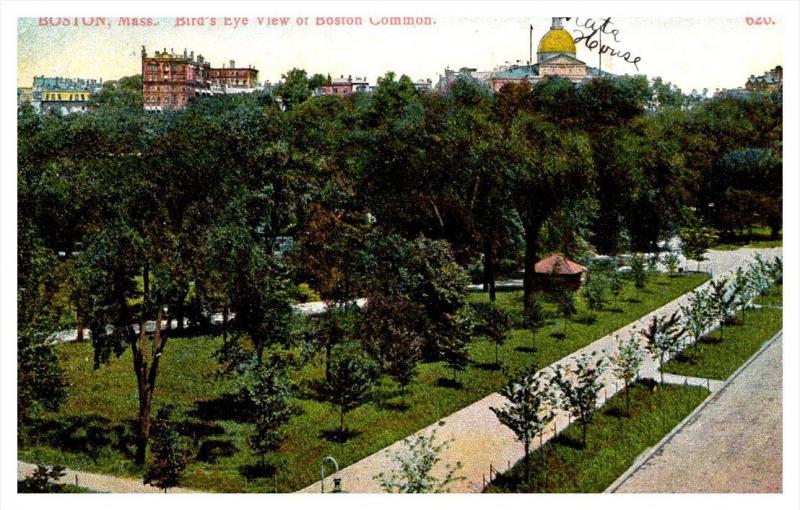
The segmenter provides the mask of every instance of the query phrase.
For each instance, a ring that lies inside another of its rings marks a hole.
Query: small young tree
[[[261,465],[265,465],[265,456],[279,447],[284,437],[283,428],[289,421],[294,411],[289,401],[291,397],[291,385],[285,368],[281,362],[275,360],[270,363],[258,366],[252,375],[252,383],[247,387],[248,400],[251,404],[255,425],[255,430],[249,439],[249,443],[255,454],[259,456]]]
[[[524,460],[524,474],[526,483],[530,485],[530,445],[535,438],[555,416],[551,405],[554,398],[546,380],[540,375],[530,373],[517,382],[511,380],[499,391],[509,401],[500,408],[490,407],[500,422],[514,432],[517,438],[523,445],[525,453]]]
[[[536,335],[537,331],[544,327],[546,319],[546,314],[542,305],[541,299],[537,297],[533,297],[529,303],[528,309],[523,311],[522,318],[522,326],[531,331],[532,337],[531,350],[535,352]]]
[[[574,365],[569,367],[557,366],[551,381],[557,391],[559,405],[579,421],[582,428],[583,447],[587,447],[587,428],[597,404],[598,395],[602,385],[599,380],[605,367],[605,360],[595,352],[582,354],[576,361]]]
[[[436,444],[436,428],[428,435],[419,435],[412,439],[404,439],[404,451],[387,454],[391,460],[399,467],[388,474],[381,472],[372,478],[379,482],[382,489],[388,493],[442,493],[449,492],[449,485],[466,478],[455,475],[462,465],[458,461],[455,466],[445,465],[445,475],[441,480],[434,477],[431,473],[433,469],[441,460],[441,453],[449,447],[450,440]]]
[[[638,378],[639,370],[641,366],[643,359],[638,343],[634,335],[631,335],[628,340],[624,342],[617,337],[617,353],[610,358],[614,367],[613,372],[616,377],[623,380],[625,389],[626,413],[630,414],[630,398],[629,391],[630,387]]]
[[[557,295],[558,303],[560,312],[564,320],[564,334],[566,335],[568,322],[577,312],[576,292],[566,289],[562,289]]]
[[[658,361],[661,374],[661,384],[664,383],[663,371],[661,368],[672,355],[678,352],[683,331],[680,325],[679,316],[679,312],[675,311],[671,316],[654,316],[648,326],[640,332],[646,339],[646,348],[650,352],[653,359]]]
[[[622,274],[618,271],[614,270],[610,272],[609,279],[609,288],[613,298],[614,305],[616,306],[619,296],[624,286],[624,280]]]
[[[483,328],[488,337],[495,344],[495,365],[499,366],[499,347],[505,343],[508,332],[511,326],[510,318],[508,314],[496,305],[491,304],[485,314]]]
[[[600,274],[594,274],[589,277],[582,289],[583,295],[589,309],[594,312],[598,312],[602,310],[606,303],[606,294],[609,290],[610,284],[609,280],[604,276]]]
[[[724,276],[710,282],[710,293],[709,295],[714,317],[719,324],[720,330],[720,340],[724,340],[724,325],[732,317],[735,312],[736,295],[729,287],[729,281],[728,277]]]
[[[734,309],[739,309],[742,313],[742,323],[746,318],[746,309],[751,306],[752,302],[756,295],[753,283],[748,272],[741,267],[738,267],[730,284],[732,294],[734,300],[733,305]]]
[[[681,244],[681,252],[687,260],[693,260],[697,261],[697,271],[700,272],[700,263],[708,258],[704,256],[717,237],[712,229],[695,226],[696,227],[686,228],[681,230],[679,236]]]
[[[642,255],[637,253],[632,257],[630,262],[631,272],[631,277],[637,289],[645,289],[648,279],[647,264],[646,258]]]
[[[166,493],[169,488],[177,486],[187,464],[187,454],[181,445],[179,438],[172,421],[172,406],[166,405],[159,410],[152,425],[151,436],[151,450],[153,455],[150,466],[144,477],[144,483],[153,485],[161,489]]]
[[[678,255],[671,251],[664,254],[661,260],[663,264],[668,270],[670,274],[674,274],[677,270],[679,265],[679,259]]]
[[[713,313],[709,299],[708,291],[704,290],[698,290],[690,294],[688,303],[680,306],[681,313],[683,317],[683,324],[684,328],[692,337],[695,342],[699,341],[704,333],[711,327],[713,320]]]
[[[468,344],[463,338],[455,336],[448,336],[439,341],[440,354],[446,365],[452,372],[453,376],[452,379],[453,383],[457,383],[457,372],[465,370],[469,363],[469,355]]]
[[[360,352],[355,347],[344,345],[337,348],[331,364],[329,375],[324,387],[326,395],[330,401],[339,408],[340,416],[339,431],[340,437],[345,438],[345,414],[359,406],[367,400],[377,373],[375,363]]]
[[[18,492],[23,493],[59,493],[63,491],[63,484],[56,483],[65,475],[65,470],[63,466],[55,465],[49,468],[46,465],[38,464],[33,473],[18,482]]]

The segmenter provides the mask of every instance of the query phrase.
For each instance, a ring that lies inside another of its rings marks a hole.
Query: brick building
[[[214,68],[199,54],[195,56],[194,51],[187,53],[186,49],[181,55],[171,50],[156,51],[149,57],[143,45],[141,53],[144,108],[149,111],[161,111],[171,109],[182,109],[195,98],[220,93],[246,92],[255,90],[258,71],[252,67],[237,68],[234,61],[230,61],[230,67]]]

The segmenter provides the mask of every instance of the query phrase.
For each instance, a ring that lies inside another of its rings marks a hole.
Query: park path
[[[609,488],[607,492],[643,493],[781,493],[782,486],[782,334],[779,334],[733,376],[724,387],[622,476]]]
[[[440,478],[448,465],[455,466],[458,461],[462,467],[457,473],[465,478],[449,485],[451,492],[467,493],[481,492],[492,471],[502,473],[521,459],[524,454],[523,448],[510,430],[499,423],[491,408],[501,406],[508,401],[498,393],[494,393],[411,435],[407,439],[429,434],[436,429],[438,441],[450,440],[449,448],[442,452],[440,461],[431,473]],[[361,460],[342,469],[338,473],[345,491],[361,493],[381,493],[381,486],[373,477],[379,473],[392,471],[398,465],[389,456],[405,449],[401,440]],[[616,354],[616,335],[624,339],[632,331],[639,331],[654,317],[672,313],[688,301],[688,293],[637,320],[546,367],[542,371],[549,371],[558,366],[570,366],[584,353],[605,356]],[[782,255],[782,248],[762,249],[744,249],[733,251],[708,251],[709,260],[702,265],[715,278],[748,264],[756,254],[769,257]],[[545,433],[531,446],[535,448],[545,443],[570,423],[567,413],[560,411]],[[623,387],[608,369],[601,379],[604,388],[600,391],[599,406]],[[641,373],[643,377],[658,378],[658,364],[648,357],[643,365]],[[320,481],[305,488],[300,492],[320,492]],[[328,476],[325,483],[326,491],[333,487],[333,476]],[[709,384],[691,380],[702,385]],[[708,281],[700,287],[708,286]]]
[[[163,490],[153,486],[143,484],[141,479],[133,479],[101,474],[65,469],[65,475],[58,482],[76,485],[96,492],[111,493],[163,493]],[[31,475],[36,468],[35,464],[17,461],[17,476],[19,480]],[[169,493],[190,493],[194,491],[182,488],[169,489]]]

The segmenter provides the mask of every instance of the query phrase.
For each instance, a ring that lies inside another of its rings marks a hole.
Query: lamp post
[[[325,465],[326,461],[332,462],[334,469],[334,476],[333,480],[334,484],[333,493],[339,493],[343,492],[342,490],[341,477],[335,476],[339,470],[337,461],[331,456],[326,456],[321,462],[320,470],[321,482],[321,493],[325,492],[324,488],[325,488]]]

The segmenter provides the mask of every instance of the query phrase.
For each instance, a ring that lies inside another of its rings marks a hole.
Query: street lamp
[[[342,490],[341,477],[335,476],[339,470],[337,461],[331,456],[326,456],[321,462],[320,470],[321,482],[321,493],[325,492],[324,488],[325,486],[324,479],[325,481],[325,465],[326,461],[332,462],[334,469],[334,476],[333,480],[334,484],[333,493],[339,493],[343,492]]]

